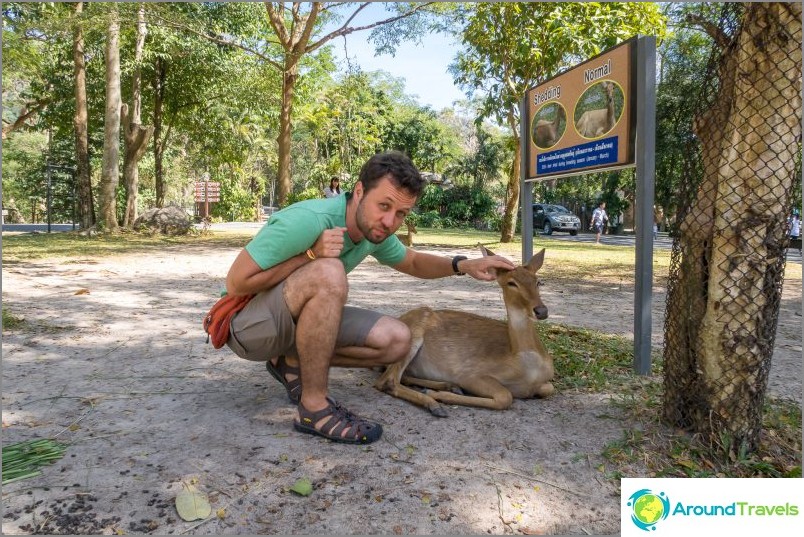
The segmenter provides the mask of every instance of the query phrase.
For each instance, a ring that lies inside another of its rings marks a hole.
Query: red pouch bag
[[[211,341],[215,349],[221,348],[225,344],[229,337],[230,327],[231,320],[235,314],[244,308],[247,304],[255,295],[249,295],[233,296],[227,294],[219,299],[212,307],[203,319],[203,328],[208,335],[207,342]]]

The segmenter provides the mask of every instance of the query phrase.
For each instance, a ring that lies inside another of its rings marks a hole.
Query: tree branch
[[[732,38],[726,34],[723,30],[713,23],[696,14],[689,14],[685,17],[685,21],[691,25],[699,28],[712,38],[721,48],[726,48],[732,43]]]
[[[4,120],[4,124],[2,128],[2,139],[5,140],[10,133],[22,127],[28,119],[42,110],[49,104],[50,100],[49,98],[45,98],[26,104],[22,109],[20,114],[13,123],[9,123]]]
[[[343,36],[356,32],[387,24],[406,18],[423,9],[433,4],[435,2],[426,2],[417,5],[412,10],[390,18],[370,24],[358,27],[347,27],[349,21],[353,19],[355,15],[367,5],[366,3],[362,4],[352,15],[342,27],[323,37],[319,40],[307,46],[305,50],[306,53],[312,52],[331,40]]]
[[[279,5],[279,12],[276,11],[272,2],[265,2],[266,10],[268,14],[269,21],[280,41],[280,45],[287,51],[291,47],[290,37],[284,24],[284,6],[281,2]]]
[[[212,42],[222,45],[240,49],[259,58],[282,71],[282,65],[275,60],[267,56],[261,52],[250,47],[212,35],[203,32],[189,26],[165,19],[155,14],[151,15],[162,22],[164,26],[185,31]]]

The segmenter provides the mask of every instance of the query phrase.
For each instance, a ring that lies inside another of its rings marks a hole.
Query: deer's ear
[[[478,245],[482,254],[484,257],[496,255],[495,253],[489,250],[482,245]]]
[[[538,271],[541,267],[543,265],[545,253],[544,247],[543,249],[533,256],[530,260],[526,266],[530,271],[534,273]]]

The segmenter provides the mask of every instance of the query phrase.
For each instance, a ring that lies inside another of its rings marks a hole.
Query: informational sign
[[[631,39],[527,91],[527,180],[539,180],[567,175],[577,175],[612,168],[626,167],[635,163],[636,39]]]
[[[195,184],[195,202],[220,202],[220,182],[213,182],[197,181]]]

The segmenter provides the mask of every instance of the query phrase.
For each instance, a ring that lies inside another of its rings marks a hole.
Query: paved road
[[[576,236],[572,236],[567,233],[555,232],[551,235],[534,234],[534,240],[537,244],[541,241],[548,240],[562,240],[574,242],[594,243],[596,235],[592,233],[580,233]],[[601,238],[601,244],[612,246],[629,246],[633,247],[635,244],[635,235],[603,235]],[[654,242],[654,248],[669,249],[672,247],[672,240],[667,233],[659,233],[658,237]]]
[[[538,234],[534,236],[534,243],[537,245],[546,241],[559,240],[575,242],[582,242],[591,244],[595,242],[595,234],[589,233],[582,233],[575,236],[572,236],[567,233],[554,233],[550,236]],[[609,246],[628,246],[633,247],[635,244],[635,235],[603,235],[601,238],[601,243]],[[667,233],[660,232],[657,239],[654,240],[654,249],[671,249],[673,242]],[[787,261],[802,263],[802,252],[797,249],[788,249],[787,254]]]

